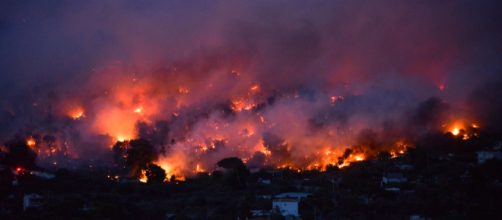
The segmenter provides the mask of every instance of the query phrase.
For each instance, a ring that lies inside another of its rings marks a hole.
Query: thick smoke
[[[468,123],[475,122],[497,132],[501,123],[493,121],[500,111],[500,46],[501,33],[499,24],[501,7],[497,1],[332,1],[316,2],[294,1],[259,1],[245,2],[223,1],[105,1],[61,2],[63,1],[3,1],[0,5],[0,116],[0,139],[3,143],[15,135],[35,138],[40,152],[49,150],[48,156],[39,157],[41,163],[65,158],[111,161],[111,147],[115,142],[140,137],[150,141],[160,152],[158,162],[169,173],[188,173],[196,167],[210,171],[221,158],[239,156],[252,167],[288,165],[298,167],[310,165],[324,154],[343,157],[345,149],[373,152],[390,148],[397,143],[408,144],[427,132],[441,130],[444,125],[460,118]],[[63,155],[50,152],[54,145],[64,150]]]

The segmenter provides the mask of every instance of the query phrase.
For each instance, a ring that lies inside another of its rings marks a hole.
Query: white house
[[[277,199],[273,200],[272,206],[274,210],[278,211],[282,216],[286,217],[290,216],[295,217],[299,217],[298,207],[298,203],[299,203],[297,199],[285,198],[280,198],[282,199]]]

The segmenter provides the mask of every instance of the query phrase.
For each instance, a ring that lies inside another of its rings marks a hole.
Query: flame
[[[142,169],[144,170],[141,170],[141,172],[140,176],[138,180],[143,183],[146,183],[148,179],[147,178],[146,174],[146,170]]]
[[[365,158],[364,154],[359,154],[354,156],[355,161],[363,161]]]
[[[169,157],[164,157],[158,158],[160,159],[154,163],[159,166],[164,170],[166,174],[166,178],[169,179],[174,175],[176,180],[181,181],[185,180],[185,179],[184,175],[194,171],[190,170],[186,170],[187,166],[186,162],[185,155],[181,154],[176,154],[172,155],[169,155]],[[199,166],[200,169],[202,169],[202,166]],[[197,169],[197,165],[195,168]]]
[[[343,161],[342,163],[337,166],[340,168],[341,168],[349,166],[351,163],[364,161],[366,159],[366,155],[363,153],[359,153],[355,154],[352,154],[344,160]]]
[[[344,98],[344,96],[331,96],[330,99],[333,104],[340,100],[343,100]]]
[[[259,92],[260,90],[261,89],[259,84],[255,84],[250,87],[250,92],[255,93]]]
[[[240,98],[232,100],[232,104],[231,108],[236,112],[237,112],[244,111],[242,110],[248,111],[256,107],[256,104],[253,103],[248,100],[242,99],[243,98]]]
[[[187,87],[183,86],[179,86],[178,89],[178,93],[181,94],[188,94],[190,91],[191,90]]]
[[[478,136],[477,132],[476,134],[476,129],[478,129],[481,127],[476,123],[466,123],[465,120],[457,120],[455,121],[449,125],[444,125],[442,126],[446,128],[446,132],[451,133],[453,136],[460,137],[464,140],[467,140],[474,136]]]
[[[128,112],[121,108],[113,108],[109,109],[104,109],[99,112],[95,120],[94,129],[99,133],[107,135],[112,137],[112,144],[117,141],[121,141],[129,140],[134,138],[136,133],[136,129],[135,127],[136,123],[139,119],[139,115],[134,112]]]
[[[77,108],[72,109],[68,114],[69,117],[75,120],[78,120],[84,117],[85,117],[85,113],[84,108],[80,107],[75,107]]]
[[[131,138],[123,136],[120,136],[120,135],[116,137],[115,140],[120,142],[124,142],[130,140],[131,140]]]
[[[37,144],[35,139],[34,138],[30,136],[30,138],[29,136],[26,140],[26,145],[31,148],[33,149],[36,145]]]
[[[143,107],[140,106],[140,107],[135,108],[134,111],[136,113],[141,114],[143,111]]]
[[[195,173],[200,173],[205,172],[205,171],[200,164],[197,164],[195,168]]]

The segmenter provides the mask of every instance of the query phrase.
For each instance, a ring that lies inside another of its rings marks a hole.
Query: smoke
[[[216,162],[225,157],[240,157],[251,166],[282,165],[305,167],[324,154],[342,156],[347,147],[371,152],[389,148],[399,142],[413,141],[424,133],[441,129],[442,125],[458,118],[479,123],[495,131],[500,123],[492,121],[502,105],[497,102],[498,85],[486,83],[500,81],[500,6],[497,1],[360,1],[356,2],[338,1],[313,2],[295,1],[210,2],[202,1],[98,1],[64,2],[54,1],[3,1],[0,5],[0,107],[0,139],[3,143],[17,133],[26,136],[55,136],[58,147],[64,146],[65,156],[85,160],[111,160],[111,147],[117,141],[139,138],[149,140],[160,152],[159,163],[169,174],[190,172],[197,165],[208,170],[214,169]],[[56,160],[54,155],[40,159]]]

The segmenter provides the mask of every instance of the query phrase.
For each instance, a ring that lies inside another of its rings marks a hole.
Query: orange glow
[[[195,170],[196,174],[197,173],[205,172],[205,171],[200,164],[197,164]]]
[[[250,89],[251,92],[255,93],[260,91],[260,85],[259,84],[255,84],[251,86]]]
[[[141,170],[141,172],[140,176],[138,180],[143,183],[146,183],[148,179],[147,178],[146,174],[146,170]]]
[[[187,94],[191,91],[190,90],[188,87],[180,86],[178,88],[178,93],[181,94]]]
[[[134,112],[140,114],[143,112],[143,107],[138,107],[134,109]]]
[[[83,114],[85,113],[84,109],[81,107],[77,107],[73,109],[68,113],[68,116],[75,120],[78,120],[86,116]]]
[[[264,154],[265,156],[270,157],[272,154],[272,152],[264,146],[263,140],[261,140],[260,143],[255,146],[256,151],[258,151]]]
[[[330,99],[332,103],[335,103],[340,100],[342,100],[345,98],[342,96],[331,96]]]
[[[235,112],[239,112],[244,110],[248,111],[252,109],[257,105],[253,103],[243,99],[234,99],[236,100],[232,100],[232,108]]]
[[[445,84],[441,83],[438,87],[438,88],[440,91],[444,91],[445,89]]]
[[[354,157],[355,161],[363,161],[365,158],[363,154],[358,154],[360,155],[355,155]]]
[[[114,139],[116,139],[116,141],[122,142],[127,141],[132,139],[127,137],[122,136],[118,136]]]
[[[161,167],[165,171],[166,175],[166,179],[168,180],[174,175],[177,181],[182,181],[185,179],[184,174],[188,174],[192,172],[193,173],[194,171],[187,167],[186,162],[185,155],[178,154],[178,155],[174,154],[176,155],[170,155],[169,157],[165,157],[159,158],[159,159],[155,164]],[[202,166],[200,164],[198,169],[196,165],[195,170],[196,171],[197,169],[203,170]]]
[[[460,135],[461,131],[464,131],[466,127],[464,121],[462,120],[457,120],[449,124],[443,125],[444,128],[445,126],[446,131],[444,132],[448,132],[455,136],[456,136]]]
[[[136,122],[140,119],[140,115],[134,112],[128,112],[121,108],[112,108],[108,109],[104,109],[101,111],[99,111],[95,120],[94,129],[99,133],[107,135],[111,137],[113,142],[118,141],[122,141],[129,140],[134,138],[136,133],[135,128]]]
[[[346,167],[350,165],[351,163],[356,162],[360,162],[365,160],[366,158],[366,156],[362,153],[358,153],[356,154],[352,154],[347,158],[340,164],[337,166],[340,168]]]
[[[28,145],[30,148],[34,148],[36,145],[37,144],[35,139],[32,137],[28,137],[26,140],[27,147]]]
[[[471,123],[469,126],[469,123],[465,123],[465,121],[459,120],[458,120],[448,125],[443,125],[446,131],[444,132],[448,132],[450,133],[454,136],[458,136],[462,137],[463,140],[467,140],[474,136],[478,135],[474,129],[479,129],[479,125],[476,123]]]

